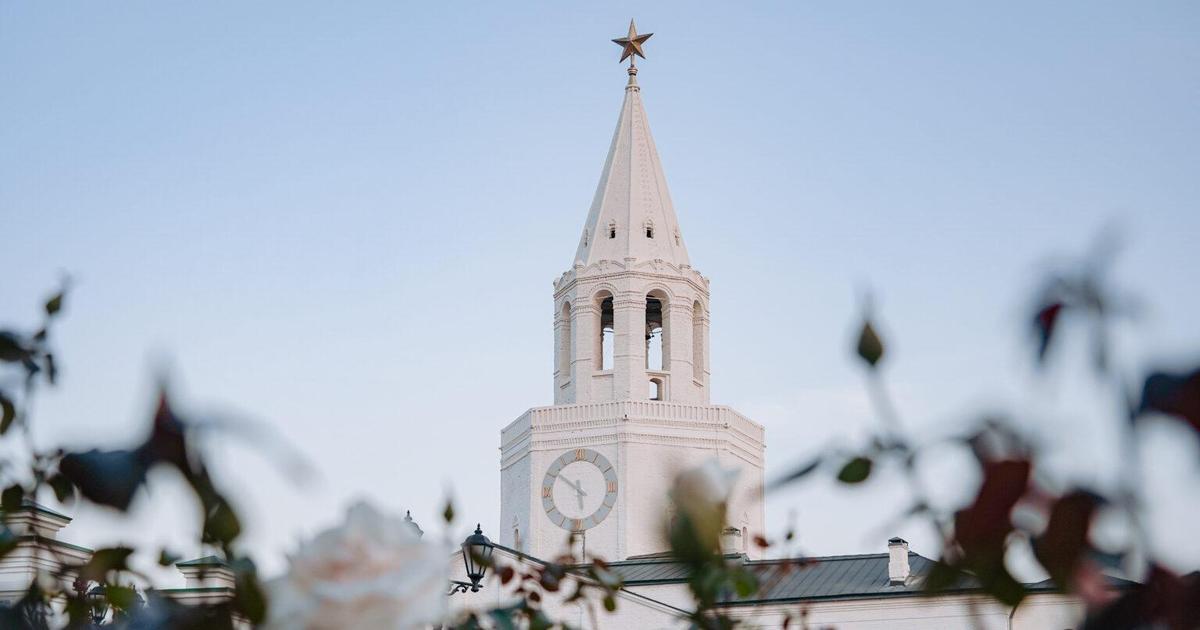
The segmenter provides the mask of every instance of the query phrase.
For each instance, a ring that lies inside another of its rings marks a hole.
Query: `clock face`
[[[617,494],[617,477],[615,469],[604,456],[590,449],[575,449],[565,453],[551,463],[543,482],[541,494],[543,506],[550,520],[560,527],[569,531],[581,531],[594,527],[606,517],[615,505]]]

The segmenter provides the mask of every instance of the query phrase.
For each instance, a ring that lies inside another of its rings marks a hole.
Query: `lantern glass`
[[[106,617],[109,607],[105,590],[102,586],[96,585],[87,591],[86,598],[91,611],[93,621],[98,624]]]
[[[487,567],[491,565],[491,557],[493,549],[493,544],[482,532],[478,523],[475,532],[464,541],[462,545],[464,564],[467,575],[472,583],[472,590],[477,591],[480,583],[486,574]]]

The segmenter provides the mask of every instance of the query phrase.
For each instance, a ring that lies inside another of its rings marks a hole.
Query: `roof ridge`
[[[873,558],[886,558],[890,555],[885,552],[882,553],[844,554],[825,556],[799,556],[780,558],[766,558],[755,560],[746,560],[745,564],[754,565],[775,564],[780,563],[801,561],[812,562],[846,560]],[[648,555],[631,557],[624,560],[607,562],[611,566],[626,566],[638,564],[670,564],[680,562],[677,558],[669,556]],[[929,560],[929,559],[915,552],[910,550],[908,556]],[[727,554],[732,557],[741,554]]]

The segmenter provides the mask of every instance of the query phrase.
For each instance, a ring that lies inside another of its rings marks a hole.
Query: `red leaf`
[[[1049,522],[1044,532],[1034,543],[1035,555],[1057,585],[1070,590],[1075,590],[1075,578],[1079,574],[1080,564],[1090,547],[1088,535],[1093,515],[1101,502],[1100,497],[1089,492],[1077,490],[1063,496],[1056,501],[1051,509]]]
[[[1200,617],[1200,574],[1194,573],[1182,578],[1169,571],[1158,566],[1152,566],[1145,583],[1137,585],[1104,608],[1091,614],[1082,630],[1099,630],[1113,628],[1163,627],[1180,630],[1194,627],[1194,621]]]
[[[1011,606],[1017,605],[1025,595],[1024,587],[1012,577],[1004,563],[1007,537],[1012,530],[1011,511],[1028,489],[1031,463],[1023,459],[983,461],[984,479],[974,503],[955,515],[955,537],[962,552],[961,566],[975,574],[985,591],[999,601]]]
[[[966,509],[957,513],[955,520],[955,533],[957,539],[967,553],[1002,551],[1004,540],[1012,528],[1010,516],[1011,510],[1027,490],[1032,464],[1027,460],[1000,460],[983,463],[984,479],[974,503]]]
[[[190,472],[191,467],[188,459],[184,425],[173,412],[166,392],[162,391],[159,395],[159,403],[153,421],[151,434],[142,448],[147,454],[151,462],[167,462],[175,466],[186,475]]]

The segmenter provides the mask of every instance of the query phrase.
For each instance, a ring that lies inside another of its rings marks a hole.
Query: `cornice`
[[[542,449],[581,444],[606,444],[618,442],[634,442],[723,449],[750,463],[762,466],[765,459],[764,431],[759,425],[726,407],[662,403],[646,406],[634,401],[623,403],[600,403],[551,407],[531,410],[520,418],[526,422],[515,434],[507,428],[502,436],[501,457],[502,467],[506,467],[523,453]],[[673,417],[642,415],[627,416],[625,410],[656,410],[670,413]],[[698,415],[715,415],[715,419],[687,418],[694,413]],[[540,416],[557,415],[562,417],[552,419],[538,418]]]
[[[575,284],[581,281],[600,281],[621,278],[637,278],[645,280],[664,280],[673,282],[684,281],[707,298],[711,281],[698,271],[689,267],[680,268],[663,261],[657,269],[652,266],[653,261],[644,261],[644,264],[635,264],[632,269],[614,261],[603,260],[586,267],[572,269],[564,273],[553,282],[555,300],[559,298]]]

